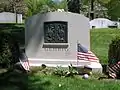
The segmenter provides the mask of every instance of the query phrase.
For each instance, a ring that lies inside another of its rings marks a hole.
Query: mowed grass
[[[93,31],[92,29],[90,33],[91,37],[91,49],[97,56],[100,60],[101,63],[103,64],[107,64],[108,62],[108,56],[109,44],[110,44],[112,39],[117,35],[120,35],[120,30],[118,29],[93,29]]]
[[[44,82],[43,87],[42,85],[43,90],[120,90],[120,81],[116,80],[100,80],[102,81],[95,79],[93,79],[85,80],[81,78],[77,77],[78,78],[72,78],[74,77],[70,78],[71,77],[66,78],[53,76],[42,75],[38,75],[38,76],[31,77],[33,80],[37,78],[40,79],[41,77],[41,81],[36,82],[39,83]],[[35,87],[34,85],[32,86],[37,88],[32,90],[41,90],[38,86],[39,84],[36,86]],[[59,86],[60,85],[62,86]]]
[[[82,77],[81,76],[71,77],[59,77],[52,75],[46,75],[42,73],[38,73],[36,74],[34,73],[33,75],[29,75],[18,73],[12,72],[14,73],[7,73],[7,77],[6,74],[3,79],[1,76],[0,81],[0,90],[120,90],[120,81],[118,80],[103,80],[91,79],[93,78],[89,79],[82,79]]]
[[[27,75],[25,74],[15,73],[14,71],[13,75],[11,71],[11,73],[6,73],[6,75],[2,76],[0,76],[0,90],[120,90],[120,80],[110,80],[106,79],[102,80],[97,80],[99,79],[97,78],[102,75],[100,75],[93,77],[95,76],[94,75],[88,79],[82,79],[82,77],[81,76],[71,77],[66,77],[68,78],[62,77],[58,77],[50,74],[46,75],[42,73],[37,72],[37,73]],[[120,35],[120,30],[114,29],[93,29],[95,30],[91,30],[91,48],[94,53],[99,57],[101,63],[105,63],[104,64],[108,62],[108,51],[109,45],[111,41],[116,35]]]

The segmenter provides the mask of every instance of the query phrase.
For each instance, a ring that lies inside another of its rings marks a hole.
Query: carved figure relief
[[[63,21],[57,22],[59,21],[55,22],[57,21],[53,22],[45,22],[44,25],[44,42],[47,43],[67,43],[68,41],[68,29],[67,31],[68,27],[67,29],[68,25],[67,27],[67,22],[61,22]]]

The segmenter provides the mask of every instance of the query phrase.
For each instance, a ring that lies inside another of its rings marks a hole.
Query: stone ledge
[[[44,64],[49,67],[55,67],[59,66],[64,67],[69,67],[67,66],[71,64],[75,67],[81,67],[79,68],[86,66],[87,66],[91,68],[92,68],[93,73],[94,72],[97,72],[102,73],[102,67],[100,63],[97,63],[93,62],[95,63],[91,62],[82,60],[81,59],[78,63],[77,60],[70,60],[56,59],[41,59],[29,58],[30,67],[31,66],[42,66],[40,65]]]

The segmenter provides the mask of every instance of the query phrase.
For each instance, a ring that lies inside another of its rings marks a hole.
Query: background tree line
[[[58,1],[60,0],[0,0],[0,12],[6,11],[7,12],[14,12],[23,14],[24,18],[26,18],[33,15],[38,13],[42,13],[51,11],[55,11],[59,8],[61,8],[65,10],[66,11],[68,10],[67,5],[68,1],[72,1],[70,0],[61,0],[61,2]],[[112,20],[117,20],[120,16],[120,0],[92,0],[93,1],[94,3],[94,7],[95,17],[103,17],[108,18]],[[80,6],[80,13],[84,14],[85,16],[89,17],[89,14],[91,2],[90,2],[91,0],[83,0],[79,0],[81,1]],[[75,4],[70,6],[72,7],[70,8],[75,8]],[[72,0],[75,1],[77,0]]]

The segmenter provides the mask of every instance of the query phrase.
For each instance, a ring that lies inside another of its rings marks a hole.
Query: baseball
[[[63,85],[59,84],[59,88],[60,87]]]
[[[88,74],[84,74],[83,77],[84,79],[88,79],[89,77],[89,75]]]

